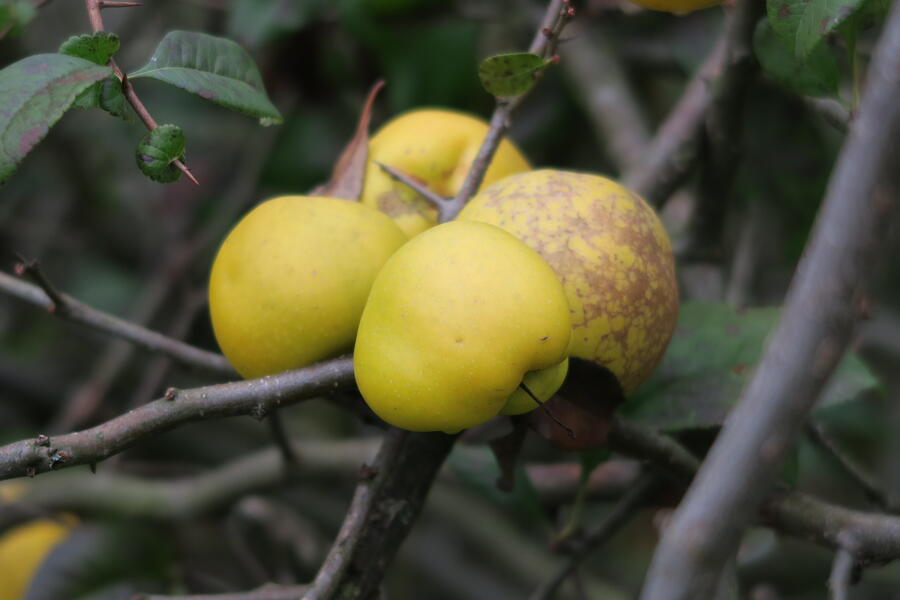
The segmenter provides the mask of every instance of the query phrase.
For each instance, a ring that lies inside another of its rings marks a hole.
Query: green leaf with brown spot
[[[793,51],[797,58],[802,59],[808,57],[819,44],[842,24],[849,19],[865,4],[867,0],[767,0],[767,8],[768,18],[773,30]]]
[[[120,40],[116,34],[103,31],[92,33],[72,36],[60,45],[58,53],[85,59],[100,65],[105,65],[120,46]]]
[[[111,74],[111,69],[80,58],[58,54],[41,54],[28,57],[0,70],[0,183],[4,183],[15,171],[18,165],[37,143],[43,139],[49,130],[70,107],[81,92]]]
[[[525,52],[496,55],[485,59],[479,67],[478,74],[484,89],[493,96],[500,97],[507,97],[519,95],[529,91],[536,81],[537,74],[547,67],[551,62],[536,54]]]
[[[737,311],[724,303],[684,303],[680,311],[677,329],[660,365],[654,373],[620,409],[622,413],[645,425],[668,431],[705,429],[720,426],[728,413],[735,404],[761,356],[766,338],[777,322],[780,312],[779,308],[755,308]],[[879,381],[857,355],[851,352],[844,357],[823,393],[817,411],[856,399],[880,387]]]
[[[263,124],[276,124],[282,122],[282,116],[267,96],[261,75],[254,61],[246,51],[233,41],[201,33],[181,31],[172,31],[165,36],[146,65],[129,75],[129,79],[150,78],[168,83],[225,107],[260,119]]]

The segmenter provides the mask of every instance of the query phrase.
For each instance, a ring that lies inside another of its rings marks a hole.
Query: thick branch
[[[372,468],[364,468],[352,502],[337,538],[310,588],[304,596],[304,600],[367,600],[375,595],[386,570],[422,508],[433,481],[457,437],[441,433],[416,433],[392,429],[387,435]]]
[[[20,280],[10,275],[0,272],[0,291],[42,308],[62,319],[81,324],[104,333],[126,340],[151,351],[163,353],[185,365],[203,369],[210,372],[231,377],[236,376],[235,372],[225,357],[219,354],[203,350],[140,326],[126,320],[92,308],[65,294],[59,294],[66,310],[56,310],[57,304],[39,287]]]
[[[127,448],[131,444],[189,422],[220,417],[247,415],[262,418],[272,410],[353,385],[352,358],[342,357],[300,369],[256,379],[184,390],[170,389],[164,397],[90,429],[50,438],[44,436],[0,446],[0,479],[34,474],[69,466],[96,463]]]
[[[715,585],[724,557],[729,556],[745,526],[757,511],[776,474],[779,463],[800,430],[807,415],[846,348],[858,319],[865,286],[886,244],[885,230],[900,192],[897,185],[897,144],[900,134],[900,20],[900,5],[894,5],[874,54],[861,107],[835,168],[813,233],[791,285],[779,325],[769,339],[762,360],[661,541],[653,560],[642,599],[647,600],[707,597]]]

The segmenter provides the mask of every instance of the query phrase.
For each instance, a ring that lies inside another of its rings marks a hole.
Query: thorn
[[[166,389],[164,395],[164,399],[168,401],[173,401],[177,398],[178,391],[175,387],[170,387]]]
[[[173,163],[177,167],[196,185],[200,185],[198,181],[187,166],[180,160],[176,159]]]
[[[522,382],[518,385],[522,389],[540,406],[548,417],[561,427],[567,431],[568,436],[572,439],[576,438],[575,432],[570,428],[564,424],[546,407],[545,403],[538,399],[534,393]]]

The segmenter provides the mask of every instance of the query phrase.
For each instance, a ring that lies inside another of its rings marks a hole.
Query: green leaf
[[[29,0],[0,0],[0,31],[5,31],[7,36],[12,37],[16,37],[20,35],[25,26],[36,16],[37,10],[36,6]]]
[[[114,75],[94,84],[77,97],[73,106],[84,109],[95,108],[103,109],[112,115],[121,118],[127,122],[134,122],[134,114],[124,95],[120,80]]]
[[[283,118],[267,96],[261,76],[253,60],[246,51],[233,41],[200,33],[180,31],[173,31],[164,36],[147,65],[128,75],[132,79],[149,77],[178,87],[233,110],[271,122],[280,123]]]
[[[172,163],[176,160],[184,157],[185,137],[180,127],[170,124],[165,124],[151,131],[142,139],[138,146],[136,154],[136,161],[140,170],[152,180],[162,183],[170,183],[180,179],[181,171]]]
[[[325,0],[305,0],[301,3],[294,0],[232,0],[229,5],[226,29],[229,35],[252,47],[258,46],[297,31],[315,18],[325,5]]]
[[[120,40],[116,34],[102,31],[91,34],[85,34],[73,36],[59,46],[59,53],[85,59],[100,65],[105,65],[120,46]]]
[[[515,96],[526,92],[534,85],[537,74],[552,62],[536,54],[526,52],[497,55],[487,58],[480,64],[478,72],[482,85],[487,92],[497,97],[504,97]]]
[[[678,431],[716,427],[720,425],[739,397],[761,355],[766,337],[776,324],[780,311],[776,308],[755,308],[737,312],[726,304],[706,303],[687,303],[682,306],[677,329],[660,365],[651,377],[621,408],[622,413],[645,425],[668,431]],[[855,399],[879,387],[879,382],[858,356],[850,352],[840,364],[823,393],[817,411],[826,410],[835,405]]]
[[[130,598],[140,592],[163,591],[172,555],[163,536],[151,526],[111,524],[89,524],[76,527],[70,535],[54,548],[35,571],[23,600],[108,600]]]
[[[827,45],[819,45],[804,59],[799,59],[773,31],[768,21],[761,20],[756,27],[753,40],[754,50],[763,70],[783,85],[800,94],[816,96],[832,96],[837,94],[839,81],[838,63]]]
[[[16,169],[18,164],[70,107],[80,93],[94,83],[110,75],[111,68],[97,65],[83,59],[59,54],[41,54],[28,57],[0,70],[0,184],[4,183]]]
[[[448,464],[453,473],[467,486],[491,500],[524,518],[534,521],[542,519],[543,515],[539,498],[527,474],[520,463],[516,468],[513,490],[509,492],[501,491],[497,486],[497,482],[501,475],[501,470],[494,455],[488,448],[457,445],[448,457]]]
[[[837,29],[842,23],[848,19],[864,4],[865,0],[767,0],[767,10],[769,21],[774,32],[785,41],[799,60],[809,56],[817,45],[828,35]]]

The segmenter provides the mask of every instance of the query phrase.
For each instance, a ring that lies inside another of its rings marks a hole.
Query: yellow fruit
[[[500,226],[518,237],[543,256],[562,281],[570,305],[573,326],[571,355],[592,360],[610,369],[618,378],[627,395],[649,376],[662,356],[675,327],[678,309],[678,296],[671,245],[664,227],[651,207],[634,193],[613,181],[596,175],[552,170],[539,170],[509,177],[484,190],[463,209],[457,219],[482,221]]]
[[[389,423],[409,430],[454,432],[484,422],[501,412],[528,372],[550,368],[550,382],[558,380],[559,363],[565,361],[571,332],[568,306],[560,282],[543,259],[515,237],[494,226],[471,222],[452,222],[437,226],[414,238],[390,258],[377,277],[361,320],[354,353],[355,378],[363,396],[374,412]],[[556,390],[542,385],[543,401]]]
[[[683,14],[722,3],[722,0],[630,0],[634,3],[649,9],[679,14]]]
[[[241,375],[248,378],[300,367],[350,349],[369,290],[377,272],[392,253],[406,241],[406,237],[389,218],[375,210],[350,201],[325,197],[281,196],[259,204],[236,225],[222,244],[212,266],[209,289],[209,304],[214,332],[222,351]]]
[[[402,114],[387,123],[370,139],[369,158],[361,201],[367,205],[380,210],[393,218],[405,233],[411,237],[434,225],[436,221],[436,212],[432,205],[409,187],[390,178],[376,163],[380,162],[405,172],[442,196],[453,196],[458,192],[488,130],[488,124],[477,118],[458,112],[436,109],[421,109]],[[503,139],[484,177],[482,187],[511,174],[526,171],[530,168],[528,162],[512,142]]]
[[[72,525],[48,519],[42,519],[25,523],[12,528],[0,537],[0,600],[18,600],[23,597],[34,573],[46,556],[71,530]]]

